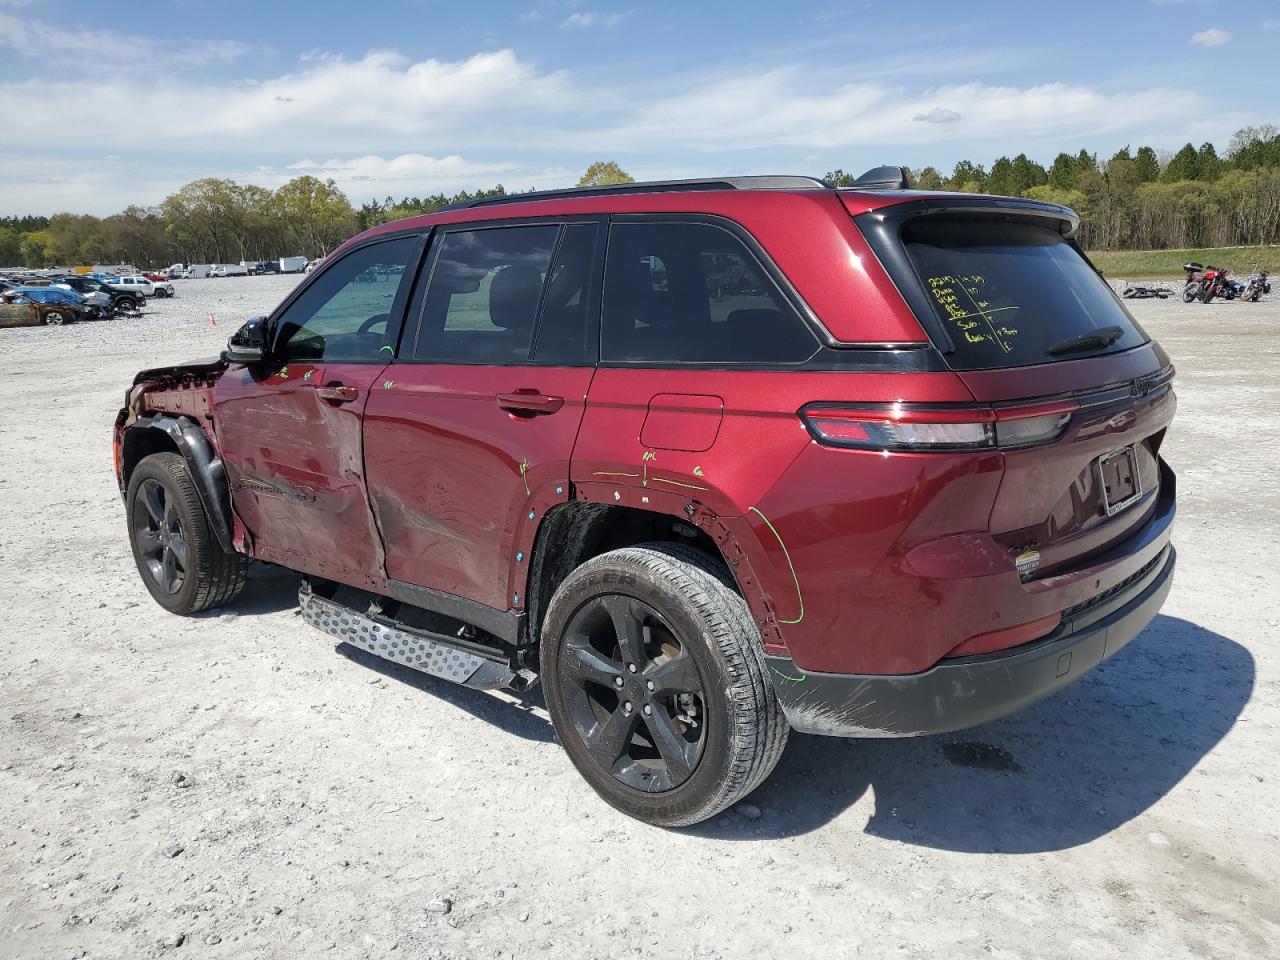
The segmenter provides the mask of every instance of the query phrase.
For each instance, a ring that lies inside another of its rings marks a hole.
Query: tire
[[[170,295],[162,288],[156,288],[155,295],[158,298],[162,299],[167,297]]]
[[[1184,287],[1182,295],[1183,302],[1188,304],[1194,302],[1200,294],[1200,284],[1193,282],[1189,282]]]
[[[210,529],[199,495],[182,456],[165,452],[145,457],[133,470],[126,494],[126,510],[129,538],[135,562],[142,580],[156,602],[171,613],[189,615],[229,603],[244,589],[249,560],[241,554],[224,552]]]
[[[133,297],[123,297],[118,302],[118,309],[132,312],[138,310],[138,303]]]
[[[51,311],[45,314],[45,323],[49,325],[63,325],[65,321],[64,315],[58,311]]]
[[[1215,295],[1212,286],[1205,286],[1200,293],[1200,299],[1202,303],[1208,304],[1213,300]]]
[[[540,664],[548,708],[558,736],[576,769],[606,802],[636,819],[663,827],[685,826],[709,819],[745,797],[771,773],[782,754],[790,730],[773,690],[754,619],[723,565],[700,551],[670,543],[651,543],[612,551],[587,561],[567,577],[549,603],[541,637]],[[621,621],[630,626],[632,658],[616,625]],[[626,664],[645,661],[633,671]]]

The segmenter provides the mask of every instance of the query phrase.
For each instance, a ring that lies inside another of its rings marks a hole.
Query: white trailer
[[[296,273],[305,271],[309,258],[301,256],[295,256],[293,257],[282,257],[279,262],[281,273]]]

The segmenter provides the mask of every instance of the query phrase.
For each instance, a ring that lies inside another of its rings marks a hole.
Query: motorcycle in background
[[[1208,303],[1218,296],[1228,300],[1235,299],[1243,289],[1243,284],[1230,278],[1230,271],[1225,268],[1220,268],[1210,265],[1205,268],[1201,285],[1200,298],[1203,303]]]
[[[1245,282],[1243,289],[1240,295],[1242,300],[1246,302],[1257,302],[1262,295],[1271,293],[1271,289],[1268,272],[1259,270],[1256,263],[1250,275]]]
[[[1198,299],[1203,291],[1204,273],[1204,266],[1196,262],[1189,262],[1182,266],[1187,275],[1182,295],[1183,303],[1191,303]]]

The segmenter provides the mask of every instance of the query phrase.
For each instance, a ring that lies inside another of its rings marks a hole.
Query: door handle
[[[351,402],[358,398],[359,392],[356,388],[337,383],[316,387],[316,393],[320,398],[337,404]]]
[[[496,399],[500,408],[518,416],[529,416],[550,414],[556,412],[564,405],[563,397],[545,395],[534,389],[520,389],[513,392],[498,394]]]

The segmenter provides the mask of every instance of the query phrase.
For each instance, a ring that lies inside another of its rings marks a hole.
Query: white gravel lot
[[[1017,716],[959,735],[904,741],[842,741],[796,736],[772,779],[751,798],[762,816],[733,811],[697,829],[663,832],[623,818],[595,798],[559,750],[540,704],[468,691],[356,653],[301,624],[295,613],[296,576],[261,567],[234,608],[187,620],[169,616],[148,599],[131,562],[111,466],[110,423],[137,368],[214,354],[243,317],[269,311],[297,278],[187,280],[136,320],[0,332],[0,612],[0,958],[285,957],[604,957],[757,958],[818,956],[1107,958],[1280,956],[1278,541],[1280,438],[1280,296],[1258,305],[1139,300],[1130,306],[1177,361],[1180,411],[1164,450],[1179,475],[1179,574],[1165,611],[1139,639],[1079,684]],[[437,897],[453,902],[448,914],[429,909]]]

